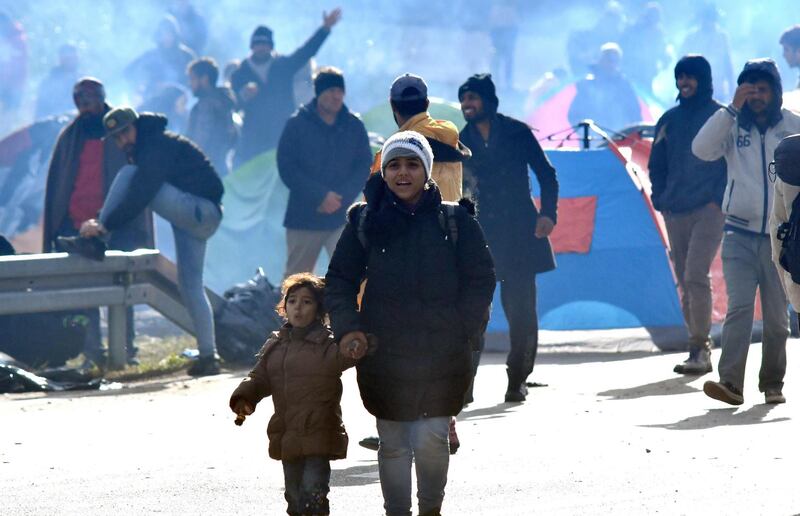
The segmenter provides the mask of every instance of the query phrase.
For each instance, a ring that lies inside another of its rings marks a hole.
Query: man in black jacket
[[[186,136],[196,144],[208,157],[218,174],[225,176],[228,172],[227,155],[234,145],[238,136],[238,130],[233,120],[233,112],[235,105],[235,98],[229,88],[216,86],[219,75],[218,66],[212,58],[204,57],[190,63],[187,71],[192,91],[198,100],[190,112]]]
[[[663,214],[670,243],[671,256],[680,287],[682,310],[689,334],[689,358],[683,363],[675,366],[674,371],[683,374],[704,374],[712,370],[710,358],[711,344],[710,334],[712,310],[712,295],[709,271],[722,239],[725,217],[720,208],[726,183],[726,160],[704,161],[696,157],[691,150],[692,141],[709,117],[724,106],[712,99],[713,91],[711,68],[707,60],[699,55],[686,55],[678,62],[674,70],[679,104],[666,112],[659,120],[648,166],[652,187],[652,205]]]
[[[94,259],[103,260],[105,246],[100,236],[115,231],[148,207],[171,223],[174,234],[177,259],[178,284],[185,304],[193,322],[199,350],[199,359],[189,370],[189,374],[199,376],[218,373],[219,369],[215,343],[212,311],[203,286],[203,266],[207,241],[219,226],[222,216],[221,202],[223,187],[217,174],[205,156],[193,143],[178,135],[164,131],[167,121],[163,116],[145,113],[138,115],[131,107],[112,109],[103,119],[106,132],[127,155],[129,164],[120,171],[110,188],[98,218],[85,221],[80,229],[81,238],[59,239],[68,250]]]
[[[244,113],[244,119],[241,137],[234,161],[237,166],[264,152],[276,147],[285,124],[295,108],[293,93],[293,81],[295,73],[302,68],[309,59],[315,55],[341,16],[341,9],[335,9],[329,14],[323,13],[323,24],[304,45],[288,56],[280,55],[274,52],[273,31],[265,26],[258,26],[251,37],[251,55],[242,62],[231,78],[231,86]]]
[[[361,120],[351,113],[344,103],[345,85],[342,72],[334,67],[324,67],[314,79],[315,97],[309,104],[302,107],[287,123],[278,146],[277,161],[280,176],[290,192],[284,223],[286,228],[288,253],[285,276],[313,270],[323,245],[331,257],[344,225],[344,210],[354,201],[369,174],[371,152],[367,132]]]
[[[548,237],[556,224],[558,185],[555,171],[528,126],[517,120],[497,113],[498,101],[490,74],[479,74],[471,77],[460,87],[458,93],[462,111],[467,124],[460,134],[461,141],[472,150],[472,158],[465,163],[465,180],[478,202],[479,218],[495,262],[498,279],[501,283],[501,300],[508,321],[511,350],[507,359],[508,386],[505,397],[506,402],[523,402],[527,393],[526,379],[533,369],[538,345],[538,325],[536,309],[536,274],[555,269],[555,261]],[[541,214],[531,199],[528,167],[533,169],[541,189]]]

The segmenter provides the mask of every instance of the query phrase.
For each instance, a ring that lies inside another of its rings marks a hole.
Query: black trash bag
[[[46,313],[18,314],[0,316],[0,350],[35,369],[47,366],[52,367],[63,366],[67,361],[79,355],[84,347],[89,319],[86,314],[79,312],[50,312]]]
[[[43,392],[55,392],[79,390],[94,390],[105,389],[112,385],[100,378],[92,378],[77,370],[72,370],[72,381],[59,381],[49,377],[46,370],[36,373],[31,372],[28,366],[1,352],[0,353],[0,393]],[[67,371],[67,368],[63,368],[59,371]]]
[[[283,322],[281,317],[276,313],[275,308],[281,298],[280,290],[269,282],[263,270],[259,268],[254,277],[244,283],[235,285],[224,293],[225,303],[215,313],[215,331],[218,353],[226,362],[251,365],[255,362],[255,356],[261,348],[271,332],[279,329]]]

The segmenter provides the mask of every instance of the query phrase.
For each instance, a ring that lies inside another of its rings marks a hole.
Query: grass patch
[[[139,350],[137,357],[140,361],[140,365],[126,365],[122,370],[108,370],[104,373],[99,369],[91,371],[97,376],[102,376],[110,381],[125,382],[147,379],[172,374],[187,368],[191,361],[180,354],[187,348],[195,348],[196,344],[195,339],[187,335],[181,336],[160,338],[156,337],[142,336],[137,337],[135,342]],[[79,367],[83,364],[84,359],[82,355],[66,363],[68,366]]]

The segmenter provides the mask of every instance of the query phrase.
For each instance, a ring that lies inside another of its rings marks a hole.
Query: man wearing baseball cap
[[[462,198],[462,162],[470,156],[470,150],[460,142],[457,127],[450,121],[433,119],[428,112],[429,102],[427,85],[422,77],[409,73],[405,73],[395,79],[390,88],[389,100],[398,131],[415,131],[425,136],[434,153],[434,161],[432,171],[432,177],[437,184],[445,201],[455,202]],[[373,162],[372,173],[380,172],[381,152],[377,152]]]
[[[350,112],[344,103],[345,81],[341,71],[333,67],[323,67],[314,78],[316,96],[309,104],[302,106],[286,124],[277,151],[277,163],[280,177],[289,189],[289,197],[284,220],[288,250],[285,275],[313,271],[322,247],[331,255],[344,226],[346,208],[355,200],[363,186],[369,170],[371,153],[367,132],[362,121]]]
[[[219,226],[222,216],[221,200],[223,192],[223,185],[206,156],[190,141],[178,135],[164,131],[168,121],[161,115],[146,113],[138,114],[130,107],[112,109],[103,119],[106,133],[127,156],[128,163],[118,173],[107,194],[98,218],[85,221],[80,228],[81,237],[63,241],[68,250],[98,260],[103,260],[105,244],[101,237],[111,234],[148,207],[172,224],[177,257],[178,283],[184,302],[193,322],[199,350],[199,360],[189,368],[189,374],[199,376],[219,373],[214,336],[213,314],[203,286],[203,266],[207,241]]]
[[[276,148],[285,124],[295,109],[293,89],[293,80],[295,75],[317,52],[341,17],[341,10],[337,8],[329,13],[323,13],[323,24],[305,44],[289,55],[280,55],[274,52],[273,30],[261,24],[254,31],[250,40],[251,55],[243,60],[231,78],[231,86],[237,98],[238,106],[243,112],[244,118],[241,136],[235,158],[235,166],[240,165],[261,153]]]

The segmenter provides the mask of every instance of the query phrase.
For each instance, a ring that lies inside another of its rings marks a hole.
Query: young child
[[[291,515],[329,514],[328,498],[331,460],[346,458],[348,439],[342,420],[340,403],[342,392],[341,374],[366,353],[366,340],[349,343],[347,349],[340,351],[325,323],[327,318],[323,305],[324,280],[309,273],[300,273],[287,277],[282,286],[283,299],[276,309],[287,320],[282,328],[269,338],[259,354],[258,363],[232,394],[230,404],[239,424],[254,411],[259,401],[268,395],[273,397],[274,413],[268,425],[269,457],[282,461],[285,480],[285,497],[288,503],[287,513]]]
[[[386,514],[411,514],[411,464],[416,463],[419,515],[438,515],[441,511],[449,464],[448,428],[451,418],[460,412],[472,375],[472,351],[469,338],[480,331],[496,285],[493,263],[482,232],[467,201],[453,207],[451,220],[457,228],[457,237],[447,221],[449,206],[443,206],[441,194],[431,174],[434,153],[424,136],[414,131],[401,131],[388,138],[382,149],[381,173],[371,176],[365,188],[366,204],[357,204],[348,212],[348,222],[338,242],[327,272],[325,298],[336,337],[346,349],[350,341],[363,342],[370,333],[378,339],[378,349],[358,363],[358,383],[365,408],[375,417],[379,436],[378,464]],[[360,310],[357,310],[357,298],[363,278],[367,279]]]

